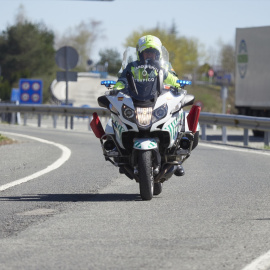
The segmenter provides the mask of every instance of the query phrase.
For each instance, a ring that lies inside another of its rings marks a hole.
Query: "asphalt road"
[[[269,167],[270,155],[260,151],[244,151],[238,147],[224,148],[210,144],[200,144],[193,152],[184,165],[186,173],[185,177],[173,177],[164,184],[163,193],[149,201],[141,201],[138,184],[119,174],[117,168],[104,160],[98,141],[91,132],[45,129],[17,126],[0,125],[0,133],[10,132],[23,134],[36,137],[62,145],[70,149],[71,153],[70,157],[62,166],[25,183],[0,191],[0,269],[201,269],[242,269],[256,258],[270,250],[270,200]],[[0,147],[0,186],[44,169],[61,157],[62,151],[54,145],[8,134],[18,142]]]

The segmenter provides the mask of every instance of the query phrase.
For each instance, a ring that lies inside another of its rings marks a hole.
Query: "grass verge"
[[[6,137],[1,134],[0,135],[0,146],[8,144],[11,144],[15,142],[15,141],[7,137]]]

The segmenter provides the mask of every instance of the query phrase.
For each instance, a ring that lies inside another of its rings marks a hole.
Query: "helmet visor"
[[[156,53],[156,54],[160,52],[156,49],[152,48],[147,48],[149,49],[146,49],[142,52],[149,53]]]

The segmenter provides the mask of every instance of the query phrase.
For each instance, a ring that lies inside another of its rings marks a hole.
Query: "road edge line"
[[[53,163],[44,169],[37,172],[33,174],[17,180],[11,182],[0,186],[0,191],[3,191],[15,186],[25,183],[36,178],[52,171],[60,167],[61,166],[70,158],[71,154],[71,150],[67,147],[63,145],[50,141],[39,138],[18,133],[5,132],[1,132],[4,134],[22,137],[38,141],[42,143],[44,143],[52,145],[58,147],[62,152],[62,156]]]
[[[266,270],[270,268],[270,249],[269,251],[255,259],[249,264],[242,269],[243,270]]]
[[[232,151],[242,152],[256,154],[265,155],[270,156],[270,151],[264,151],[260,149],[255,149],[243,148],[239,148],[239,146],[227,145],[223,145],[213,144],[205,142],[200,142],[200,140],[198,146],[200,146],[200,145],[212,148],[223,149],[223,150]]]

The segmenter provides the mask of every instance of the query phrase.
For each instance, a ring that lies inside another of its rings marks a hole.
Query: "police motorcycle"
[[[199,130],[198,122],[200,111],[200,107],[193,105],[189,113],[182,110],[187,106],[192,105],[194,101],[194,95],[188,95],[184,87],[191,84],[191,81],[179,80],[181,87],[179,90],[163,84],[163,77],[164,73],[161,68],[156,75],[147,80],[136,81],[131,73],[127,73],[127,85],[125,89],[119,91],[113,90],[114,81],[102,81],[101,84],[106,86],[109,90],[102,96],[98,98],[99,106],[103,107],[109,110],[111,116],[104,131],[97,113],[93,113],[93,119],[90,125],[97,138],[99,138],[105,159],[117,167],[119,167],[119,172],[136,181],[139,185],[140,195],[143,200],[151,200],[153,196],[161,193],[163,183],[173,176],[179,164],[181,165],[190,155],[192,150],[197,146],[199,137]],[[136,60],[136,49],[130,47],[125,51],[122,66],[123,70],[130,61]],[[162,49],[163,61],[162,67],[169,67],[168,53],[164,46]]]

